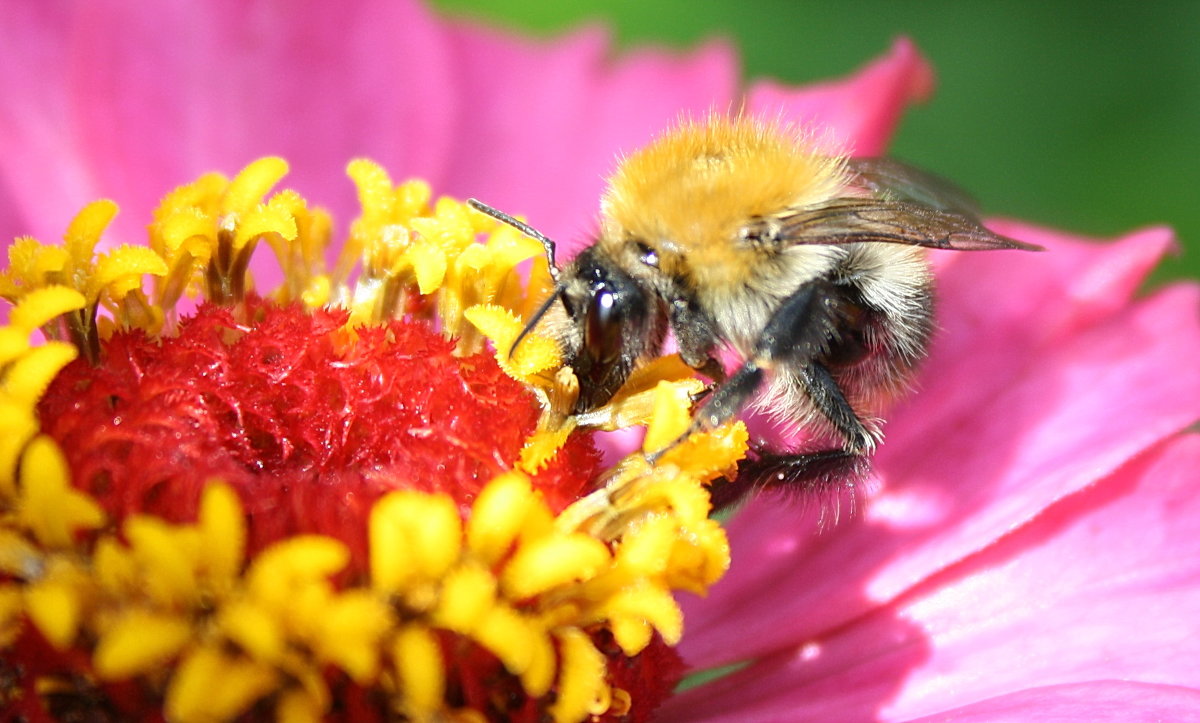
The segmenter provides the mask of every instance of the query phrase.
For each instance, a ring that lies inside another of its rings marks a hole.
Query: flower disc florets
[[[582,425],[614,428],[648,422],[647,449],[681,434],[696,384],[675,361],[639,373],[609,407],[581,420],[568,414],[574,381],[552,340],[531,335],[511,357],[506,350],[550,283],[539,245],[414,181],[395,186],[380,167],[362,159],[349,165],[363,208],[332,271],[323,262],[332,226],[327,215],[290,190],[268,195],[288,166],[270,157],[253,163],[231,180],[212,173],[165,196],[150,226],[150,243],[94,252],[117,207],[104,200],[82,210],[58,247],[20,238],[11,248],[0,294],[15,304],[0,345],[0,702],[27,715],[165,716],[171,720],[448,718],[522,720],[644,719],[677,681],[682,667],[671,649],[684,625],[673,591],[704,592],[729,565],[725,534],[708,516],[706,482],[731,468],[746,448],[740,425],[697,436],[651,466],[637,453],[606,473]],[[279,288],[260,296],[247,270],[260,242],[272,249],[285,276]],[[198,291],[206,300],[182,316],[178,302]],[[527,282],[515,270],[533,258]],[[488,336],[502,353],[485,352]]]

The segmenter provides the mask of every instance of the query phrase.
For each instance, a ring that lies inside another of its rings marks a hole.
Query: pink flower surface
[[[1172,243],[1169,231],[1150,228],[1105,245],[1005,220],[995,230],[1046,246],[1046,254],[936,254],[940,329],[914,395],[893,410],[876,464],[877,483],[863,510],[834,524],[817,525],[816,511],[767,499],[754,501],[729,522],[734,567],[707,599],[688,599],[683,655],[697,669],[753,659],[738,672],[678,694],[661,713],[669,720],[913,719],[1016,720],[1039,715],[1071,720],[1200,718],[1200,437],[1183,432],[1200,417],[1200,291],[1183,284],[1139,295],[1139,283]],[[293,164],[288,184],[328,205],[343,225],[357,208],[343,169],[350,157],[370,156],[398,177],[424,176],[438,192],[475,197],[524,214],[553,237],[582,243],[591,229],[601,185],[617,154],[637,147],[680,115],[739,106],[734,52],[718,43],[681,55],[649,50],[613,57],[605,33],[592,29],[540,44],[467,23],[444,21],[414,2],[223,2],[156,6],[111,2],[0,4],[0,233],[55,239],[83,203],[113,197],[124,211],[108,242],[133,240],[163,192],[210,169],[235,170],[256,157],[279,153]],[[744,92],[747,111],[809,122],[830,145],[863,154],[882,152],[905,106],[930,94],[933,74],[910,43],[903,41],[850,78],[800,90],[759,83]]]

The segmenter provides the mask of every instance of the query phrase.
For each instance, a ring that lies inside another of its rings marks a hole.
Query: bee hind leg
[[[799,379],[807,395],[815,407],[828,421],[843,441],[844,446],[849,452],[869,454],[874,450],[878,442],[879,431],[868,428],[858,416],[830,371],[823,363],[812,361],[800,370]]]
[[[733,481],[722,478],[712,484],[710,491],[714,512],[734,506],[751,494],[763,491],[780,493],[806,501],[814,499],[826,504],[831,498],[837,502],[836,509],[840,510],[841,498],[848,496],[851,507],[855,506],[858,494],[870,470],[868,457],[839,449],[791,454],[783,454],[761,451],[755,458],[745,460],[739,464],[737,479]]]

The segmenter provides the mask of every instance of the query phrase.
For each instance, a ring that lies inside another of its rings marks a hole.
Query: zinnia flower
[[[857,515],[818,525],[819,509],[755,500],[720,528],[709,518],[704,483],[728,470],[746,445],[741,424],[698,437],[648,470],[639,454],[602,463],[591,438],[564,419],[555,345],[535,339],[512,359],[487,353],[485,335],[502,350],[547,284],[539,262],[524,281],[513,272],[541,247],[439,195],[476,196],[525,215],[554,238],[582,242],[610,164],[684,113],[735,106],[812,125],[832,144],[860,154],[880,153],[905,104],[929,93],[932,74],[906,41],[848,79],[798,91],[759,83],[737,96],[731,51],[717,44],[680,57],[645,51],[611,61],[604,36],[591,30],[541,46],[469,24],[441,22],[416,4],[201,4],[152,12],[96,1],[65,9],[13,3],[0,10],[8,41],[0,47],[0,227],[14,237],[1,290],[16,303],[0,336],[0,704],[27,716],[196,719],[452,717],[760,720],[1067,717],[1182,718],[1200,711],[1199,439],[1185,431],[1200,415],[1200,328],[1194,284],[1138,294],[1140,281],[1172,242],[1168,231],[1151,228],[1106,245],[1002,220],[995,230],[1048,248],[1040,255],[936,254],[940,330],[913,397],[892,410],[872,492]],[[610,427],[647,422],[649,450],[686,425],[689,381],[668,360],[647,370],[611,408]],[[668,698],[684,667],[722,673]]]

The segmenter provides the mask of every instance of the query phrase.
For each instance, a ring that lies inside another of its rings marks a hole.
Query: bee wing
[[[802,208],[776,220],[779,225],[774,231],[775,238],[784,245],[834,245],[867,242],[895,243],[950,250],[983,250],[1014,249],[1040,251],[1042,247],[998,235],[987,229],[974,217],[960,212],[932,207],[921,203],[873,198],[850,198],[835,198],[823,204]]]
[[[978,218],[981,210],[976,200],[952,182],[929,172],[895,159],[886,157],[849,158],[846,165],[854,175],[851,183],[880,199],[913,202],[941,210]]]

